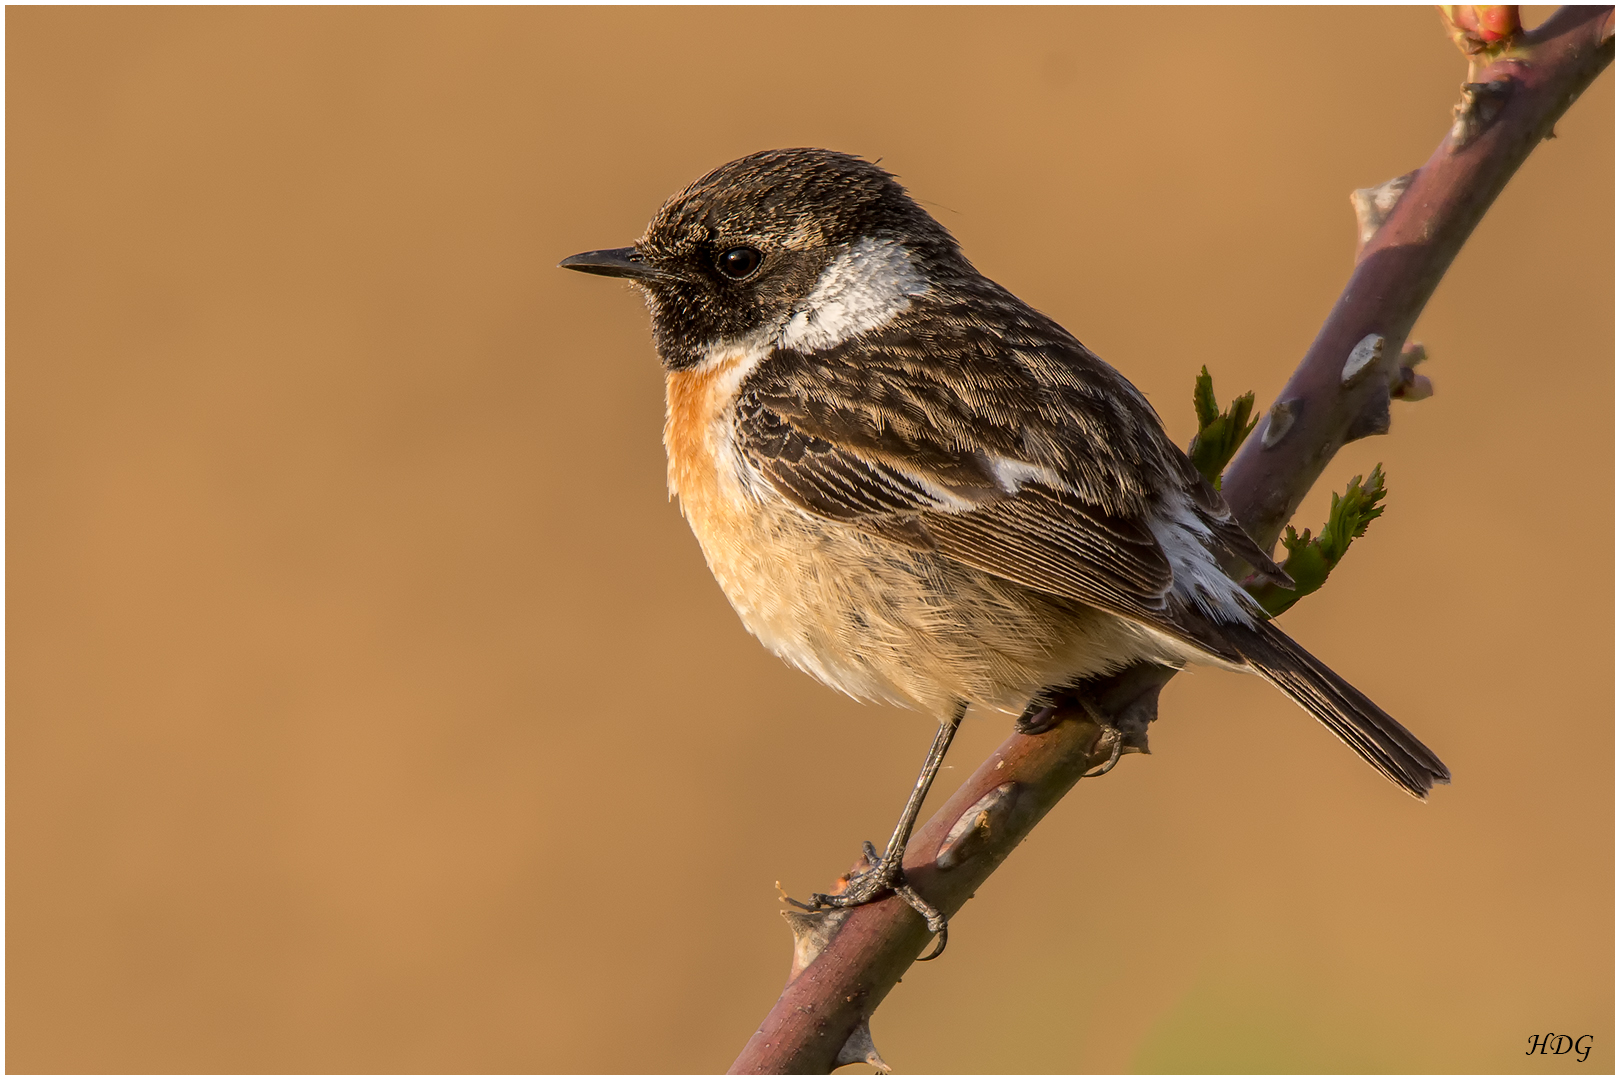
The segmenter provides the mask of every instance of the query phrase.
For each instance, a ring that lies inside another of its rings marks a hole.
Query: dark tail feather
[[[1247,629],[1223,624],[1222,632],[1260,674],[1305,709],[1380,772],[1421,801],[1434,783],[1450,783],[1450,771],[1425,745],[1349,683],[1328,668],[1271,623],[1259,623]]]

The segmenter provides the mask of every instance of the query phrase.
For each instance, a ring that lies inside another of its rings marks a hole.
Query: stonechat
[[[942,721],[889,847],[838,896],[813,895],[810,907],[844,907],[898,891],[942,934],[945,920],[905,883],[900,860],[923,800],[969,703],[1012,714],[1034,731],[1066,689],[1144,661],[1177,669],[1191,662],[1256,673],[1289,696],[1388,778],[1418,799],[1450,773],[1437,757],[1394,719],[1278,629],[1223,566],[1248,565],[1259,579],[1294,584],[1234,519],[1223,499],[1167,436],[1154,409],[1133,385],[1060,326],[975,270],[950,234],[884,170],[855,156],[809,148],[757,153],[722,166],[667,201],[634,246],[572,255],[561,267],[631,280],[646,298],[666,381],[668,478],[716,579],[748,629],[781,658],[853,697],[919,708]]]

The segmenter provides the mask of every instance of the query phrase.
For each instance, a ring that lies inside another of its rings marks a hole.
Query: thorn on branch
[[[1384,512],[1385,480],[1380,463],[1368,477],[1365,484],[1359,475],[1351,480],[1343,496],[1333,494],[1328,520],[1318,537],[1313,538],[1309,529],[1300,534],[1290,524],[1281,540],[1289,553],[1282,567],[1296,582],[1296,589],[1285,589],[1269,583],[1250,588],[1250,593],[1271,616],[1279,615],[1305,596],[1320,589],[1355,539],[1364,535],[1370,523]]]
[[[1350,197],[1357,221],[1358,238],[1357,247],[1357,257],[1388,217],[1417,174],[1418,170],[1413,171],[1372,187],[1353,190]]]
[[[1513,81],[1506,78],[1499,78],[1486,83],[1469,82],[1461,85],[1462,101],[1453,108],[1454,119],[1447,141],[1448,153],[1455,154],[1474,142],[1500,114],[1512,91]]]
[[[1216,490],[1220,489],[1222,472],[1255,425],[1251,418],[1255,397],[1253,392],[1241,395],[1223,412],[1219,410],[1213,391],[1212,378],[1205,365],[1195,381],[1194,406],[1199,428],[1188,449],[1188,455],[1197,469]]]
[[[1019,786],[1016,782],[1009,782],[999,786],[976,802],[963,813],[949,831],[937,850],[934,866],[943,871],[948,871],[989,848],[999,828],[1007,822],[1016,803]]]
[[[1275,448],[1288,433],[1297,417],[1303,410],[1303,401],[1299,399],[1289,399],[1276,402],[1268,413],[1267,426],[1262,437],[1262,448],[1268,450]]]
[[[889,1074],[892,1070],[883,1059],[873,1044],[868,1020],[863,1019],[856,1026],[835,1059],[835,1068],[846,1065],[864,1063],[871,1065],[881,1074]]]
[[[1368,334],[1360,340],[1350,353],[1342,370],[1341,377],[1341,385],[1347,388],[1355,384],[1363,375],[1381,365],[1386,342],[1382,335]]]
[[[1382,335],[1374,333],[1365,336],[1352,348],[1341,371],[1341,387],[1348,389],[1372,372],[1382,370],[1385,366],[1386,339]],[[1348,442],[1375,435],[1387,434],[1391,425],[1389,397],[1386,393],[1372,395],[1351,420],[1346,430],[1344,441]],[[1390,376],[1386,374],[1379,380],[1384,386],[1389,384]]]
[[[794,937],[794,947],[788,980],[789,984],[799,976],[828,945],[853,910],[852,908],[830,909],[814,913],[784,909],[781,914],[788,923]]]

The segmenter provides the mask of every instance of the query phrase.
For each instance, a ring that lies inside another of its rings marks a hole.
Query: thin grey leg
[[[926,797],[965,715],[967,704],[959,701],[950,716],[941,723],[901,817],[881,858],[874,859],[876,852],[870,843],[865,845],[868,861],[874,863],[868,869],[852,876],[845,891],[836,895],[813,893],[807,903],[791,902],[809,911],[857,906],[893,892],[899,895],[925,918],[930,929],[940,936],[939,945],[926,959],[932,959],[944,949],[948,925],[942,914],[924,900],[906,882],[902,866],[905,850]]]

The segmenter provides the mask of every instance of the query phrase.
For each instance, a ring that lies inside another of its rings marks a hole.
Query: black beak
[[[668,276],[662,271],[638,260],[633,246],[625,248],[590,251],[571,256],[558,263],[559,267],[597,275],[645,280],[661,279]]]

